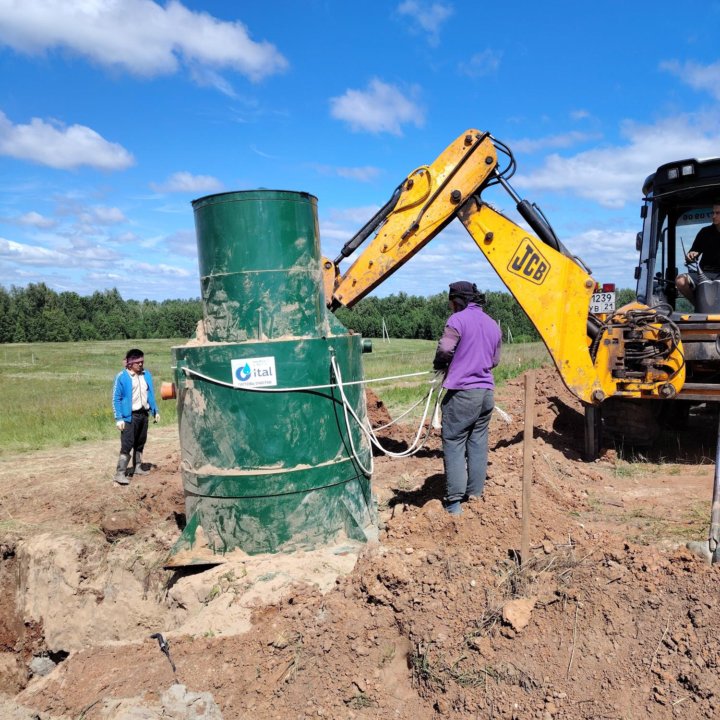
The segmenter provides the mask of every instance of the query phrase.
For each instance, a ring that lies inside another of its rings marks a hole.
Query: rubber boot
[[[118,462],[116,468],[116,472],[113,481],[120,485],[129,485],[129,480],[126,473],[130,459],[129,455],[121,453],[119,456]]]
[[[459,515],[463,513],[460,501],[457,500],[446,504],[445,508],[448,513],[452,515]]]
[[[144,470],[142,466],[142,453],[136,451],[134,454],[133,471],[133,475],[144,475],[149,474],[149,470]]]

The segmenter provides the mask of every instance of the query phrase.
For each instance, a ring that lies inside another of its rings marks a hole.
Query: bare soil
[[[484,500],[467,504],[461,517],[450,516],[442,509],[443,471],[439,436],[434,432],[418,455],[401,461],[377,456],[373,482],[382,522],[379,542],[360,547],[347,543],[300,555],[237,557],[213,569],[168,571],[161,566],[185,519],[176,432],[171,428],[153,429],[146,454],[153,471],[121,489],[110,482],[116,455],[115,442],[0,459],[0,710],[4,717],[80,718],[163,717],[159,697],[175,682],[212,695],[225,718],[542,718],[711,718],[720,706],[718,571],[686,551],[684,541],[708,536],[717,418],[692,416],[689,429],[665,434],[661,445],[647,453],[611,448],[593,463],[582,462],[582,411],[551,369],[538,372],[530,528],[531,556],[520,566],[523,457],[523,380],[513,381],[497,392],[497,403],[512,419],[493,416],[489,476]],[[385,430],[386,445],[398,450],[413,436],[413,427]],[[150,635],[158,631],[167,637],[176,672]],[[370,413],[379,422],[385,409],[371,396]],[[146,714],[127,715],[129,699]]]

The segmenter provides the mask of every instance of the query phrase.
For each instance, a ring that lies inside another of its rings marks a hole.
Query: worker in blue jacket
[[[125,368],[115,378],[113,389],[113,409],[116,425],[121,434],[121,447],[114,482],[120,485],[129,485],[128,470],[131,450],[133,454],[133,464],[131,475],[143,475],[149,472],[142,467],[143,453],[147,438],[149,415],[153,415],[155,424],[160,420],[155,399],[152,377],[149,371],[144,370],[144,353],[140,350],[135,348],[128,351],[125,358]]]

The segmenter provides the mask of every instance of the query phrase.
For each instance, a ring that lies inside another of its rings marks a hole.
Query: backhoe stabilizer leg
[[[591,462],[598,458],[601,448],[601,407],[584,404],[584,448],[585,460]]]

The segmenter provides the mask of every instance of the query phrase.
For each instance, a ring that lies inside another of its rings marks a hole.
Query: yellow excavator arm
[[[343,306],[351,307],[411,258],[456,217],[463,224],[479,248],[539,332],[566,386],[583,402],[595,405],[612,396],[673,398],[684,382],[685,372],[679,333],[670,320],[651,309],[640,305],[628,306],[608,318],[596,317],[589,312],[590,299],[596,284],[587,268],[563,246],[542,214],[526,200],[521,200],[507,182],[515,167],[510,150],[489,134],[472,129],[459,136],[431,165],[417,168],[400,184],[389,201],[345,246],[336,260],[322,259],[327,305],[333,309]],[[534,232],[529,232],[482,201],[482,190],[493,184],[501,185],[512,197],[520,213]],[[374,239],[343,274],[338,265],[372,235]],[[511,159],[505,171],[498,169],[498,149]]]

